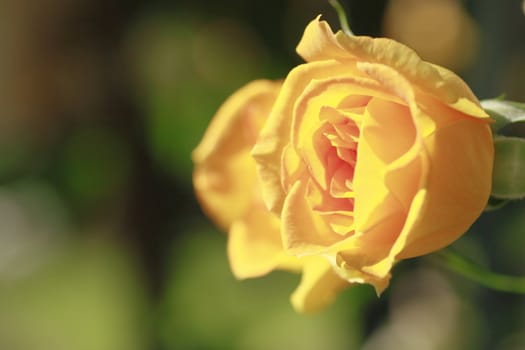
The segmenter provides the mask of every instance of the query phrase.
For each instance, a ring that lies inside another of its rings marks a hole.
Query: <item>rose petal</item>
[[[376,81],[357,77],[341,76],[341,77],[318,80],[314,80],[307,86],[302,94],[298,98],[294,112],[292,128],[292,144],[305,161],[312,176],[322,188],[327,189],[328,185],[326,173],[325,152],[331,146],[323,134],[323,130],[319,129],[321,124],[320,115],[322,111],[326,111],[326,106],[337,106],[347,97],[353,95],[360,95],[379,96],[384,99],[395,100],[396,98],[380,86]],[[318,140],[319,138],[325,142],[324,146]],[[316,139],[316,132],[319,137]]]
[[[223,163],[219,156],[237,151],[244,144],[246,140],[240,137],[240,131],[238,127],[252,114],[262,114],[266,116],[269,113],[281,86],[281,83],[267,80],[256,80],[246,85],[238,90],[227,99],[221,106],[211,121],[200,143],[192,153],[192,158],[195,163],[199,164],[205,162]]]
[[[281,84],[264,80],[259,80],[246,85],[231,96],[220,108],[207,129],[201,142],[191,155],[195,164],[193,176],[193,182],[197,196],[203,208],[214,221],[224,229],[228,229],[232,222],[243,215],[253,200],[254,192],[246,189],[257,189],[256,182],[255,163],[248,153],[255,142],[255,136],[258,130],[253,131],[249,130],[251,123],[257,123],[259,118],[265,118],[269,112],[279,90]],[[237,174],[244,174],[240,178]],[[258,129],[259,125],[252,126]]]
[[[262,276],[277,268],[295,271],[300,271],[302,263],[295,257],[285,254],[282,245],[280,231],[280,221],[274,214],[269,212],[264,208],[252,208],[243,218],[234,222],[229,232],[228,245],[228,255],[231,269],[235,277],[240,279],[258,277]]]
[[[320,15],[309,23],[297,48],[297,52],[307,61],[314,61],[330,59],[345,60],[353,60],[384,64],[393,68],[408,79],[414,85],[419,86],[425,91],[436,96],[439,100],[444,101],[457,110],[477,118],[490,118],[480,106],[479,102],[468,86],[454,73],[444,68],[422,60],[415,51],[400,43],[387,38],[374,38],[363,36],[350,36],[340,31],[334,34],[327,22],[320,20]]]
[[[386,270],[384,274],[379,275],[366,271],[373,262],[378,261],[374,259],[377,255],[374,250],[374,246],[370,246],[371,249],[358,246],[357,240],[354,240],[354,246],[352,249],[344,250],[340,250],[335,256],[336,266],[335,270],[338,275],[350,283],[369,284],[375,288],[377,295],[380,295],[388,285],[389,281],[391,277],[390,273],[390,269]],[[389,225],[390,229],[394,228]]]
[[[394,69],[410,81],[411,85],[417,86],[427,93],[450,105],[458,110],[478,118],[490,118],[480,106],[479,102],[468,86],[455,74],[448,70],[422,60],[415,51],[404,45],[393,40],[385,38],[373,38],[362,36],[349,36],[339,33],[336,36],[338,43],[352,54],[358,57],[359,63],[377,63],[386,65]]]
[[[307,255],[321,252],[331,245],[341,240],[341,235],[334,232],[319,215],[313,212],[311,206],[306,197],[307,193],[308,180],[304,177],[295,182],[287,196],[283,207],[281,219],[282,219],[282,238],[284,246],[287,252],[292,255],[298,253],[302,255]]]
[[[350,286],[350,284],[338,276],[333,270],[330,264],[324,258],[315,256],[303,258],[304,268],[301,283],[291,296],[291,302],[294,308],[297,312],[304,313],[314,312],[322,309],[333,301],[338,293],[343,289]]]
[[[324,21],[320,21],[320,16],[319,16],[308,24],[300,41],[296,48],[297,53],[306,61],[309,62],[324,60],[351,58],[347,51],[338,43],[328,23]]]
[[[251,205],[257,188],[257,176],[255,170],[255,164],[248,151],[239,151],[237,154],[225,156],[221,159],[225,162],[220,166],[212,163],[198,165],[194,171],[193,177],[193,181],[197,197],[203,209],[210,218],[220,227],[226,231],[234,221],[243,216]],[[244,175],[238,178],[238,174]]]
[[[404,105],[374,98],[370,102],[361,124],[361,136],[358,148],[358,156],[354,178],[354,190],[356,194],[355,213],[356,236],[348,240],[340,255],[342,261],[340,274],[346,273],[351,277],[356,274],[375,286],[378,293],[386,286],[391,267],[395,260],[392,256],[395,244],[399,247],[400,238],[408,213],[411,212],[415,195],[425,183],[426,175],[425,160],[426,154],[421,139],[421,129],[433,129],[434,125],[424,118],[416,105],[414,93],[409,83],[400,75],[390,67],[382,65],[367,65],[366,70],[385,87],[404,101]],[[366,251],[366,259],[361,256]]]
[[[427,192],[425,208],[419,214],[419,218],[407,238],[406,246],[399,255],[400,259],[424,254],[441,248],[451,243],[464,233],[472,223],[481,213],[487,201],[491,186],[491,176],[479,176],[492,167],[493,151],[491,134],[488,125],[481,125],[476,119],[462,119],[439,130],[425,138],[425,146],[432,156],[425,188]]]
[[[450,106],[455,109],[470,116],[488,120],[489,116],[480,105],[478,100],[474,95],[466,83],[454,73],[446,68],[429,63],[437,70],[443,82],[443,86],[442,90],[446,92],[448,91],[451,96],[447,100]]]
[[[381,153],[384,149],[377,149],[373,143],[373,139],[389,140],[387,144],[394,144],[399,141],[396,134],[391,133],[391,129],[382,124],[380,114],[376,113],[372,114],[367,111],[363,120],[360,142],[359,141],[357,160],[354,176],[353,187],[355,194],[355,227],[357,232],[361,232],[365,234],[380,222],[396,213],[402,215],[404,211],[403,204],[391,193],[390,189],[386,186],[385,179],[387,172],[387,167],[389,163],[384,159],[385,155]],[[408,122],[401,118],[400,122]]]
[[[393,265],[396,261],[396,256],[406,248],[408,238],[414,230],[414,227],[420,218],[421,214],[426,204],[425,198],[426,200],[427,191],[423,189],[416,194],[413,200],[407,217],[403,227],[397,229],[401,229],[400,233],[393,244],[389,253],[384,259],[374,264],[366,266],[362,270],[380,279],[389,276]]]
[[[288,75],[267,121],[252,151],[253,156],[257,162],[257,172],[262,183],[263,197],[268,208],[277,213],[281,211],[285,196],[285,192],[281,184],[280,174],[282,157],[282,151],[289,142],[290,132],[292,121],[290,117],[293,113],[295,102],[301,93],[312,80],[320,78],[327,78],[350,74],[351,68],[343,65],[335,60],[314,62],[306,65],[301,65],[293,69]]]
[[[416,93],[410,83],[396,71],[388,66],[380,64],[364,64],[359,67],[372,77],[377,80],[386,88],[403,100],[402,104],[407,107],[395,106],[390,102],[386,101],[382,102],[377,99],[370,106],[371,117],[377,119],[370,135],[362,136],[361,143],[371,146],[374,153],[383,160],[384,165],[376,165],[384,169],[383,184],[391,194],[396,198],[403,209],[407,212],[413,197],[422,186],[426,178],[427,169],[423,167],[426,162],[427,153],[423,146],[422,140],[424,136],[435,132],[440,123],[422,112],[416,100]],[[364,153],[358,160],[358,167],[360,159],[367,163],[368,155]],[[395,119],[389,119],[387,114],[395,112]]]
[[[392,254],[392,248],[400,239],[400,234],[404,227],[406,218],[403,213],[395,212],[390,216],[384,217],[381,221],[377,222],[365,232],[356,232],[355,235],[335,244],[329,251],[330,256],[333,256],[336,262],[335,267],[339,275],[354,283],[365,283],[372,284],[379,295],[387,285],[390,277],[390,269],[395,260],[389,256]],[[380,264],[386,260],[390,261],[389,268],[378,271],[373,269],[374,266]]]

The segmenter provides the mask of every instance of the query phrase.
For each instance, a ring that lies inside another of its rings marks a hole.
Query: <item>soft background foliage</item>
[[[383,349],[387,347],[405,349],[521,349],[525,347],[525,298],[487,290],[435,266],[431,257],[404,262],[396,268],[390,289],[378,300],[366,285],[343,293],[332,307],[314,316],[298,316],[292,310],[287,298],[300,277],[279,272],[259,280],[235,282],[226,263],[226,238],[203,217],[192,193],[190,155],[219,104],[238,87],[257,77],[279,78],[300,61],[294,50],[305,25],[319,13],[338,29],[335,13],[323,0],[249,1],[159,0],[4,0],[0,5],[0,291],[0,348],[16,350],[79,349],[93,350],[206,349]],[[425,58],[456,70],[482,99],[506,93],[506,98],[525,101],[525,21],[521,1],[385,0],[342,2],[349,9],[351,26],[356,34],[386,35],[412,45]],[[500,211],[485,214],[454,247],[490,270],[524,275],[525,202],[517,202]]]

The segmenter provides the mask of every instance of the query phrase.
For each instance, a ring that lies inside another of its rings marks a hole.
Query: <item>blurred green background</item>
[[[301,62],[294,50],[306,24],[321,12],[335,30],[339,27],[334,12],[324,0],[213,1],[197,0],[1,0],[0,5],[0,349],[13,350],[312,349],[489,349],[508,350],[525,349],[525,297],[490,291],[439,268],[426,258],[400,263],[388,291],[379,300],[366,285],[342,293],[335,304],[317,315],[303,316],[295,314],[287,301],[300,276],[277,272],[258,280],[236,282],[227,267],[226,238],[202,214],[192,192],[190,155],[220,103],[237,88],[255,78],[281,79],[291,67]],[[449,67],[464,77],[481,99],[506,93],[507,98],[525,102],[525,18],[521,1],[397,0],[345,1],[354,33],[392,37],[413,46],[424,58]],[[525,204],[518,201],[497,212],[486,213],[455,246],[459,251],[490,269],[510,274],[525,275]]]

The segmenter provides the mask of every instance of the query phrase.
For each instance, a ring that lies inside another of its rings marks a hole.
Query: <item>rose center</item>
[[[321,216],[334,232],[344,235],[353,233],[353,215],[355,195],[353,189],[353,181],[356,162],[359,137],[359,124],[364,107],[345,109],[338,109],[330,107],[322,107],[320,115],[321,125],[314,136],[315,144],[325,168],[325,186],[317,185],[309,191],[312,209]]]

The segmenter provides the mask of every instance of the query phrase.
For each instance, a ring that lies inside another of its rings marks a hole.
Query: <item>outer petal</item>
[[[320,21],[320,14],[316,19],[310,22],[305,29],[304,33],[296,49],[297,53],[307,62],[336,59],[347,59],[351,57],[348,53],[337,41],[330,27],[326,21]]]
[[[363,36],[349,36],[340,31],[334,35],[328,24],[318,16],[308,25],[302,38],[297,48],[298,53],[308,61],[331,59],[344,60],[354,60],[362,62],[379,63],[387,65],[393,68],[408,79],[411,83],[462,112],[478,118],[488,118],[488,116],[480,106],[478,101],[468,86],[454,73],[442,67],[437,66],[422,60],[412,49],[396,41],[385,38],[374,38]]]
[[[420,59],[416,52],[404,45],[390,39],[348,36],[338,32],[338,42],[348,50],[357,56],[360,61],[383,64],[392,67],[414,85],[429,94],[459,110],[474,117],[483,118],[490,118],[479,106],[479,102],[468,86],[456,75],[447,69],[436,66]]]
[[[418,219],[408,236],[404,250],[399,254],[399,258],[405,258],[425,254],[439,249],[449,244],[461,236],[481,213],[486,204],[490,193],[493,158],[493,143],[489,127],[484,123],[469,119],[463,119],[438,130],[425,138],[425,146],[430,156],[430,167],[427,182],[425,187],[426,191],[425,205],[420,212]]]
[[[241,219],[234,222],[229,232],[228,247],[228,253],[231,269],[236,278],[242,279],[262,276],[277,268],[295,271],[300,271],[301,263],[298,258],[285,254],[281,243],[280,226],[279,220],[274,214],[269,212],[263,207],[254,207]]]
[[[327,260],[319,256],[303,258],[304,268],[301,283],[291,296],[291,302],[296,311],[303,313],[315,312],[332,303],[338,293],[343,289],[351,285],[336,274]]]
[[[192,157],[195,164],[194,175],[194,184],[196,193],[204,209],[222,228],[227,229],[234,220],[241,217],[252,203],[253,197],[260,195],[251,190],[259,188],[256,184],[255,163],[249,155],[249,151],[253,145],[260,129],[259,123],[266,118],[280,88],[280,83],[263,80],[251,82],[232,95],[221,107],[211,122],[201,142],[193,152]]]

